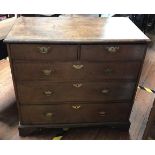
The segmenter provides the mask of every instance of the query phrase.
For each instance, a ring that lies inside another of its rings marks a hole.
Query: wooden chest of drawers
[[[149,39],[127,18],[52,18],[25,18],[18,18],[16,23],[5,40],[9,53],[10,60],[16,95],[19,114],[19,120],[20,124],[19,129],[21,135],[25,135],[31,128],[38,127],[69,127],[95,125],[129,125],[129,118],[139,78]]]

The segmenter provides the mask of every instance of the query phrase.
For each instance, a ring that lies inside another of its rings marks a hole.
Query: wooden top
[[[6,39],[5,38],[11,29],[14,23],[16,18],[14,16],[13,18],[9,18],[2,21],[0,21],[0,40]]]
[[[56,43],[65,42],[73,43],[77,43],[82,42],[80,43],[113,42],[146,42],[150,41],[148,37],[143,34],[132,22],[129,18],[123,17],[112,17],[108,18],[90,17],[21,17],[16,20],[16,22],[12,28],[12,29],[6,38],[5,41],[6,42],[14,43],[18,42],[22,43],[31,42],[39,43],[37,42]]]

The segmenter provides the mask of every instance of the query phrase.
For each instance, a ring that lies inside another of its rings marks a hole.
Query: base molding
[[[28,136],[32,134],[38,130],[43,130],[49,128],[54,128],[60,130],[60,128],[67,128],[84,127],[106,127],[120,129],[124,129],[128,130],[130,126],[130,122],[107,122],[105,123],[88,123],[72,124],[53,124],[37,125],[27,125],[19,124],[18,131],[19,129],[19,135],[23,137]]]

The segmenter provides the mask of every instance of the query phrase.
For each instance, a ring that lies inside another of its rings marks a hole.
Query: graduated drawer
[[[51,104],[51,102],[55,102],[74,101],[91,101],[89,102],[98,101],[110,101],[131,100],[134,92],[135,84],[134,82],[114,82],[110,81],[112,82],[102,82],[84,83],[80,82],[74,83],[60,83],[40,82],[22,82],[17,85],[19,99],[21,103],[21,104],[25,104],[29,103],[34,104],[41,104],[44,102],[48,103],[46,104]]]
[[[11,51],[11,57],[14,59],[19,60],[17,59],[26,60],[51,60],[58,61],[69,60],[69,61],[73,60],[77,60],[77,46],[75,45],[58,45],[40,44],[12,44],[10,45]]]
[[[79,80],[89,81],[109,79],[125,79],[130,80],[137,79],[137,76],[139,72],[140,66],[140,62],[117,62],[97,63],[77,62],[72,62],[56,63],[44,62],[46,63],[41,62],[37,63],[37,62],[32,63],[20,62],[16,63],[15,62],[14,65],[15,76],[17,80],[50,80],[54,82],[72,81]]]
[[[95,61],[99,61],[122,60],[124,61],[129,60],[142,60],[144,56],[146,45],[141,44],[129,45],[123,44],[125,45],[113,44],[115,45],[82,45],[81,48],[81,60]]]
[[[49,105],[33,105],[29,106],[25,105],[20,107],[21,114],[22,124],[39,124],[60,123],[68,123],[66,124],[73,123],[90,123],[115,122],[124,122],[128,121],[129,117],[129,112],[130,114],[131,109],[130,105],[127,103],[118,103],[112,104],[114,103],[106,104],[76,104],[72,103],[74,104],[69,104]]]

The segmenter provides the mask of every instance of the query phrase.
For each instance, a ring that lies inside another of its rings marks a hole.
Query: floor
[[[136,94],[135,101],[134,106],[133,104],[132,112],[130,118],[131,124],[129,133],[130,135],[130,139],[142,139],[142,138],[145,128],[150,110],[151,110],[153,102],[154,102],[155,96],[154,94],[148,93],[146,91],[138,89]],[[155,90],[155,35],[151,35],[151,33],[149,36],[152,41],[152,43],[148,49],[144,63],[140,80],[139,85],[144,86],[151,89]]]
[[[125,129],[119,130],[121,129],[114,129],[106,127],[99,127],[77,128],[73,128],[63,132],[63,136],[62,139],[67,140],[111,140],[109,139],[117,140],[138,139],[142,139],[143,134],[147,120],[148,115],[154,99],[154,94],[147,93],[143,90],[138,89],[137,92],[132,112],[130,118],[131,124],[129,132]],[[62,133],[62,129],[51,129],[39,130],[29,136],[25,137],[20,137],[18,134],[18,123],[17,110],[15,102],[15,98],[10,69],[9,62],[8,60],[0,60],[0,140],[7,139],[24,139],[34,139],[32,140],[39,139],[37,140],[47,139],[51,140],[58,134]],[[150,45],[148,50],[142,72],[142,75],[139,84],[148,88],[155,89],[155,79],[154,81],[155,74],[155,36],[149,35],[154,42]]]

